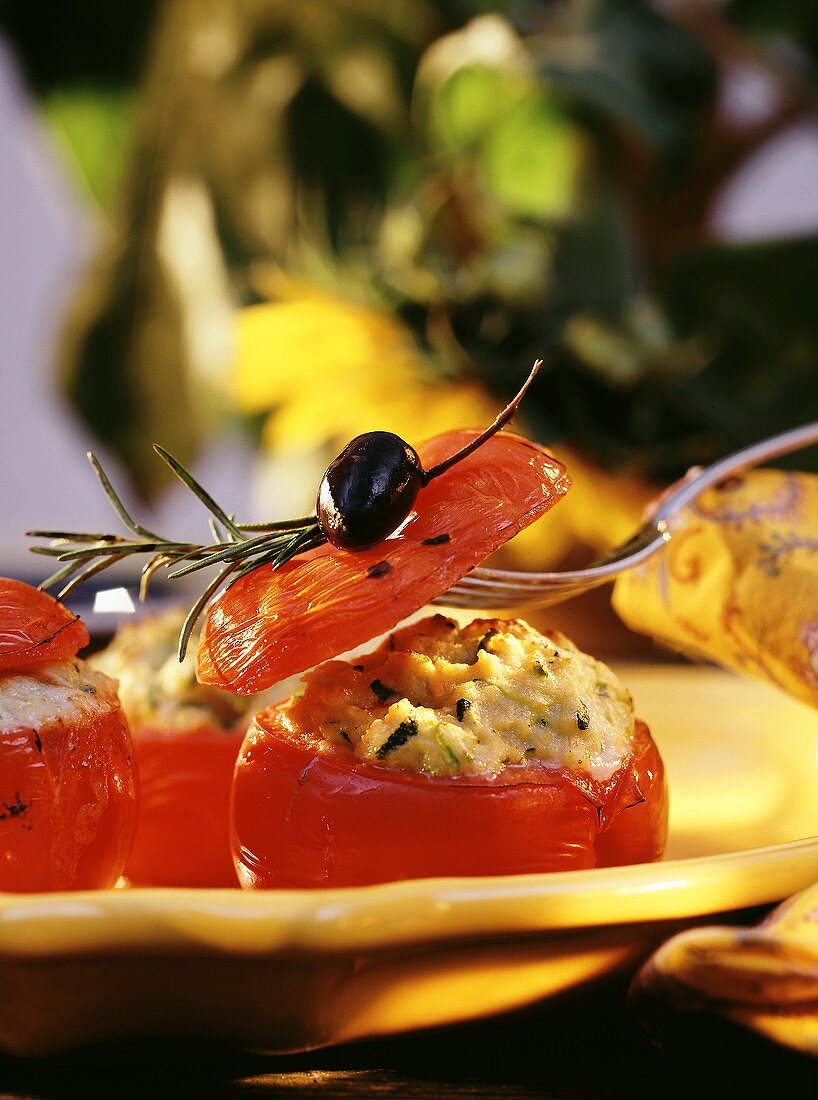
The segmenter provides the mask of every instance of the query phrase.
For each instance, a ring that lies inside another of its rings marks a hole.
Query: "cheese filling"
[[[22,671],[0,671],[0,734],[12,733],[21,729],[38,729],[59,723],[73,724],[92,720],[108,713],[118,706],[116,683],[100,672],[94,671],[82,660],[76,658],[69,660],[45,662]]]
[[[634,730],[632,698],[606,665],[583,653],[561,634],[543,635],[522,621],[477,620],[462,628],[439,614],[394,633],[377,651],[353,662],[329,661],[306,676],[304,694],[292,702],[289,713],[297,725],[334,744],[346,744],[362,760],[407,771],[432,775],[498,775],[506,766],[535,760],[554,764],[604,782],[613,775],[629,750]]]

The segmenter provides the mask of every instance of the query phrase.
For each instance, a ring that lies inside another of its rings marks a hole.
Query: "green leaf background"
[[[158,437],[186,462],[227,416],[209,384],[230,351],[207,338],[214,319],[255,298],[252,266],[261,260],[334,289],[347,287],[410,324],[433,372],[476,375],[501,396],[512,393],[535,355],[547,360],[531,402],[533,425],[545,440],[569,440],[608,464],[665,480],[754,438],[818,416],[818,344],[812,288],[818,257],[816,237],[738,246],[711,240],[708,216],[723,186],[762,143],[796,119],[814,116],[817,31],[804,3],[737,0],[686,26],[646,2],[496,4],[446,0],[163,0],[156,4],[110,6],[70,0],[56,16],[65,48],[58,52],[32,16],[0,7],[0,25],[16,47],[66,160],[105,226],[104,243],[67,318],[59,369],[64,390],[93,432],[124,459],[143,495],[152,497],[163,485],[148,443]],[[755,130],[731,132],[717,113],[717,79],[728,58],[750,57],[782,91],[780,112]],[[203,256],[199,280],[191,257]]]

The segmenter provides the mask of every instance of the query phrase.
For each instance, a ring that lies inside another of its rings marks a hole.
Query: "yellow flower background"
[[[427,368],[409,332],[390,314],[346,303],[329,295],[313,292],[306,296],[248,308],[240,312],[238,323],[238,353],[234,376],[234,392],[239,411],[251,415],[268,414],[262,439],[269,448],[344,443],[362,432],[375,429],[395,432],[415,442],[448,429],[490,422],[499,406],[475,380],[442,382]]]

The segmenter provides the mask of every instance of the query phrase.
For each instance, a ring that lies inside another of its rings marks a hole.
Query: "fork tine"
[[[438,598],[435,603],[456,607],[471,608],[493,608],[522,606],[545,606],[556,604],[597,586],[601,581],[588,584],[580,584],[549,586],[524,592],[501,590],[488,586],[478,588],[472,585],[456,585]]]

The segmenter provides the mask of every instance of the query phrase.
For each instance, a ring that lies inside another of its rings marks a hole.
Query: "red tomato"
[[[8,725],[0,734],[0,890],[19,892],[111,887],[122,872],[133,834],[136,795],[128,726],[116,700],[109,710],[79,717],[57,713],[39,725]],[[70,660],[89,639],[83,623],[53,598],[21,582],[0,577],[0,694],[4,676],[23,670],[36,675],[36,666],[46,661]]]
[[[82,648],[88,644],[89,638],[84,624],[66,608],[46,593],[14,579],[0,578],[0,668],[18,668],[38,662],[71,658]]]
[[[268,709],[254,720],[240,755],[234,782],[232,817],[234,855],[242,886],[255,888],[356,886],[401,879],[465,875],[502,875],[586,868],[655,860],[661,855],[667,829],[667,794],[662,761],[645,725],[637,722],[632,754],[609,782],[600,785],[548,764],[511,765],[497,779],[430,778],[361,762],[348,748],[319,748],[310,735],[293,729],[280,706]]]
[[[103,888],[112,886],[122,873],[133,834],[136,800],[130,737],[125,719],[118,706],[107,713],[84,721],[72,722],[58,719],[37,728],[23,727],[0,734],[0,890],[18,892]]]
[[[179,733],[166,730],[138,729],[134,731],[134,742],[139,769],[139,809],[135,839],[125,870],[126,877],[135,885],[158,886],[223,887],[238,885],[229,844],[229,799],[234,768],[244,731],[229,731],[213,726],[203,726]]]
[[[562,466],[533,442],[503,432],[421,490],[414,511],[398,533],[368,551],[352,552],[324,546],[310,557],[295,559],[277,571],[262,566],[235,583],[214,602],[206,619],[198,653],[197,674],[200,681],[241,694],[251,694],[362,643],[388,629],[438,595],[549,508],[567,491],[570,482]],[[457,431],[438,436],[417,449],[427,470],[462,447],[479,433],[471,431]]]

